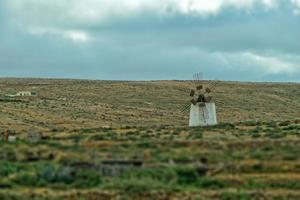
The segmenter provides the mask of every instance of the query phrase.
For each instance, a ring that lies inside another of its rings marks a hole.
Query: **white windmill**
[[[203,75],[202,73],[198,73],[193,75],[193,80],[195,87],[195,88],[190,90],[190,97],[192,98],[188,104],[183,107],[182,106],[181,112],[185,112],[189,110],[189,127],[216,125],[217,123],[216,107],[211,95],[213,89],[217,84],[217,82],[212,82],[207,86],[206,87],[203,81]]]

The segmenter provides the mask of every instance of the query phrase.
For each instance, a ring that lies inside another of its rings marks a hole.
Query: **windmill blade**
[[[189,111],[190,107],[190,104],[186,104],[182,106],[181,106],[179,110],[180,110],[181,113],[187,113],[185,112]]]
[[[204,74],[203,76],[203,72],[199,72],[195,74],[194,73],[195,79],[195,80],[199,81],[203,80]]]
[[[208,87],[211,91],[212,93],[216,87],[220,82],[218,81],[211,81],[208,86]]]
[[[193,77],[194,78],[187,80],[186,79],[187,87],[187,89],[188,87],[190,91],[191,89],[196,87],[197,84],[195,80],[196,78],[194,74]]]
[[[175,89],[178,91],[183,92],[187,94],[190,94],[191,90],[193,87],[193,85],[192,80],[184,80],[186,81],[181,81],[180,84],[177,85]]]
[[[200,72],[193,75],[193,82],[195,87],[199,86],[197,85],[202,85],[203,78],[203,74],[204,73]]]
[[[201,82],[203,79],[203,74],[204,73],[200,72],[193,75],[194,82],[195,80],[196,85],[201,84]]]
[[[187,94],[189,94],[191,91],[191,89],[189,88],[179,87],[176,89]]]
[[[192,84],[194,88],[195,87],[197,86],[196,75],[197,74],[193,74]]]
[[[197,80],[202,81],[200,80],[204,80],[204,76],[203,72],[199,72],[198,74],[197,72]]]
[[[194,97],[196,93],[194,89],[193,88],[190,92],[190,97]]]

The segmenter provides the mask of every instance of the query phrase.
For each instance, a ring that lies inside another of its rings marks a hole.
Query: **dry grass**
[[[133,126],[172,125],[187,125],[187,114],[183,115],[179,112],[179,107],[185,104],[189,101],[188,90],[191,86],[190,82],[176,81],[128,82],[65,80],[19,79],[0,79],[0,93],[2,96],[8,93],[12,93],[23,90],[36,91],[40,95],[36,98],[20,98],[25,102],[0,102],[0,128],[13,128],[20,131],[34,128],[49,132],[53,129],[68,129],[87,128],[103,126]],[[299,116],[300,104],[300,84],[266,84],[223,82],[216,87],[214,95],[216,101],[218,113],[218,118],[220,122],[256,121],[285,120],[292,120]]]
[[[300,88],[299,84],[266,84],[222,82],[217,88],[215,95],[220,125],[206,128],[190,128],[186,126],[187,116],[182,115],[177,108],[188,101],[189,82],[180,81],[125,82],[64,80],[19,79],[0,79],[1,92],[3,101],[0,101],[0,129],[15,129],[19,141],[11,144],[0,141],[0,195],[0,199],[150,199],[296,199],[300,199],[300,159],[300,119]],[[95,171],[87,170],[88,176],[79,177],[71,182],[54,182],[44,173],[46,182],[41,182],[39,173],[51,166],[56,170],[80,161],[96,165],[103,159],[132,159],[135,158],[142,159],[144,163],[143,171],[136,175],[131,173],[130,178],[109,178],[101,177],[101,182],[83,188],[86,180],[93,179]],[[195,178],[191,182],[181,183],[180,178],[194,174],[187,170],[183,177],[169,164],[169,160],[180,161],[196,161],[207,158],[209,170],[207,175]],[[38,92],[38,97],[7,99],[4,94],[16,92],[20,90],[30,90]],[[35,144],[28,142],[27,134],[33,131],[39,131],[44,138]],[[164,174],[168,178],[156,179]],[[213,172],[221,166],[221,170],[216,173]]]

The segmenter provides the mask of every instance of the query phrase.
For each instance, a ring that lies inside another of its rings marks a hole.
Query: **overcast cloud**
[[[149,79],[190,79],[193,73],[203,71],[207,78],[229,80],[256,81],[300,81],[300,0],[0,0],[0,61],[1,77],[28,77],[80,78],[91,79],[128,79],[132,80]]]

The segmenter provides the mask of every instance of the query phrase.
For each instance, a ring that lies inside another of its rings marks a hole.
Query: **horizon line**
[[[72,80],[77,81],[75,80],[82,81],[107,81],[126,82],[144,82],[163,81],[195,81],[192,79],[96,79],[82,78],[62,77],[33,77],[27,76],[22,77],[6,76],[0,76],[0,79],[27,79],[46,80]],[[203,79],[200,81],[212,81],[229,82],[248,83],[268,83],[287,84],[300,84],[300,81],[265,81],[245,80],[238,80],[220,79]]]

